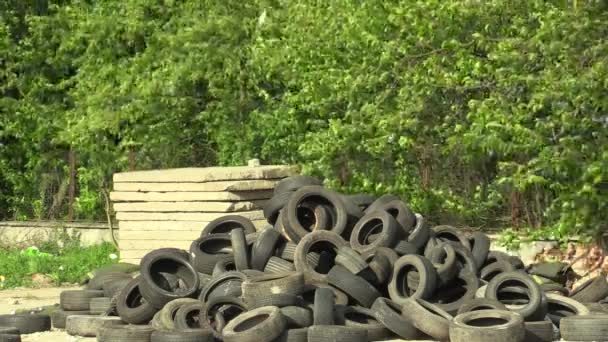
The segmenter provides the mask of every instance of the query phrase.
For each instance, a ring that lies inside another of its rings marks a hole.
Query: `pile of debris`
[[[538,270],[526,270],[520,258],[490,250],[490,240],[482,232],[466,233],[446,225],[429,227],[422,215],[413,212],[405,202],[395,196],[343,195],[322,187],[321,181],[310,177],[296,176],[287,178],[278,183],[263,213],[270,226],[258,232],[248,218],[230,215],[215,220],[205,227],[188,251],[172,248],[162,248],[149,253],[143,258],[136,276],[125,272],[103,272],[95,276],[84,290],[66,291],[61,296],[61,310],[53,313],[53,324],[74,335],[97,336],[98,341],[139,341],[314,342],[362,342],[394,339],[466,342],[496,341],[508,342],[568,340],[589,341],[605,339],[608,321],[602,302],[608,295],[606,276],[597,277],[572,293],[557,281],[542,276]],[[38,316],[0,317],[0,325],[10,325],[20,328]]]

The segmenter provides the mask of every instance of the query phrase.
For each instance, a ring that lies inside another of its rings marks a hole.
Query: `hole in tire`
[[[377,320],[372,316],[361,312],[355,311],[349,311],[344,314],[345,319],[351,321],[364,324],[372,324],[377,322]]]
[[[214,234],[229,233],[231,230],[239,228],[244,228],[240,223],[231,221],[227,221],[219,224],[215,226],[212,230],[212,234]]]
[[[198,249],[202,252],[206,254],[232,254],[232,247],[230,239],[222,238],[211,238],[204,240],[198,244]]]
[[[314,271],[320,274],[327,274],[335,264],[335,260],[337,253],[337,247],[333,243],[326,241],[321,240],[313,243],[308,250],[306,254],[315,253],[319,254],[319,261],[317,265],[312,265],[309,263],[310,266],[314,266]]]
[[[383,231],[383,224],[382,220],[378,218],[375,218],[368,221],[364,224],[359,232],[357,239],[358,243],[362,245],[368,245],[372,243],[376,240],[369,238],[373,236],[379,234]]]
[[[399,295],[403,297],[407,297],[410,296],[417,291],[420,283],[420,277],[417,268],[411,265],[406,265],[399,270],[396,275],[396,289]]]
[[[509,322],[508,320],[503,318],[489,317],[484,317],[480,318],[477,318],[466,322],[467,325],[477,327],[488,327],[497,326],[505,324]]]
[[[310,232],[315,229],[317,223],[317,219],[315,214],[315,210],[311,207],[303,204],[297,208],[297,213],[296,211],[297,218],[302,227],[306,230]]]
[[[238,333],[238,332],[242,332],[250,329],[254,327],[263,322],[270,317],[268,314],[262,314],[249,318],[242,322],[238,324],[234,327],[234,331]]]

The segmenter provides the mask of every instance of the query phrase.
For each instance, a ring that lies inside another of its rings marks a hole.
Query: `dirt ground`
[[[0,291],[0,314],[10,314],[19,309],[33,309],[39,307],[58,303],[59,299],[59,295],[61,291],[71,289],[78,289],[76,288],[43,288],[39,289],[22,289],[6,290]],[[22,341],[27,342],[57,342],[96,341],[96,338],[86,338],[69,336],[62,330],[48,332],[37,333],[26,335],[22,335]]]

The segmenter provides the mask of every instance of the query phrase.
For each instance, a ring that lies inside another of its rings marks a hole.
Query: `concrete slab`
[[[184,192],[221,192],[226,191],[243,192],[267,190],[272,190],[281,179],[274,179],[270,180],[244,180],[222,181],[198,183],[190,182],[175,182],[167,183],[149,182],[127,183],[114,183],[114,191],[124,191],[135,192],[139,191],[148,192],[171,192],[175,191]]]
[[[297,167],[293,166],[273,165],[253,167],[244,166],[226,167],[188,168],[141,171],[118,173],[114,174],[113,179],[114,183],[127,182],[205,182],[235,180],[272,179],[283,178],[297,174]]]
[[[215,213],[147,213],[125,212],[117,212],[116,215],[117,220],[122,221],[210,221],[222,216],[226,215],[226,213],[217,212]],[[252,220],[263,220],[264,218],[263,211],[259,210],[255,211],[249,211],[239,212],[238,214]]]
[[[196,231],[200,232],[210,221],[122,221],[118,224],[121,231],[129,231],[133,230],[138,231]],[[269,223],[264,219],[260,220],[253,220],[252,222],[257,229],[260,230],[264,228]]]
[[[272,197],[272,190],[261,190],[259,191],[235,192],[220,191],[216,192],[130,192],[116,191],[110,193],[110,199],[114,202],[182,202],[205,201],[243,201],[268,199]]]
[[[265,200],[257,200],[255,201],[227,202],[122,202],[113,204],[114,210],[117,212],[170,212],[174,213],[179,212],[223,212],[228,213],[245,211],[249,211],[257,209],[262,209],[267,201]]]

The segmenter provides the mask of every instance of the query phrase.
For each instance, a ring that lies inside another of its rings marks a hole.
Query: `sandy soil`
[[[56,304],[59,300],[59,295],[61,291],[71,289],[79,289],[77,288],[42,288],[40,289],[17,289],[0,291],[0,314],[8,314],[12,313],[16,310],[23,309],[34,309],[38,307]],[[22,335],[23,342],[51,342],[96,341],[96,338],[86,338],[69,336],[62,330],[38,333],[26,335]]]

